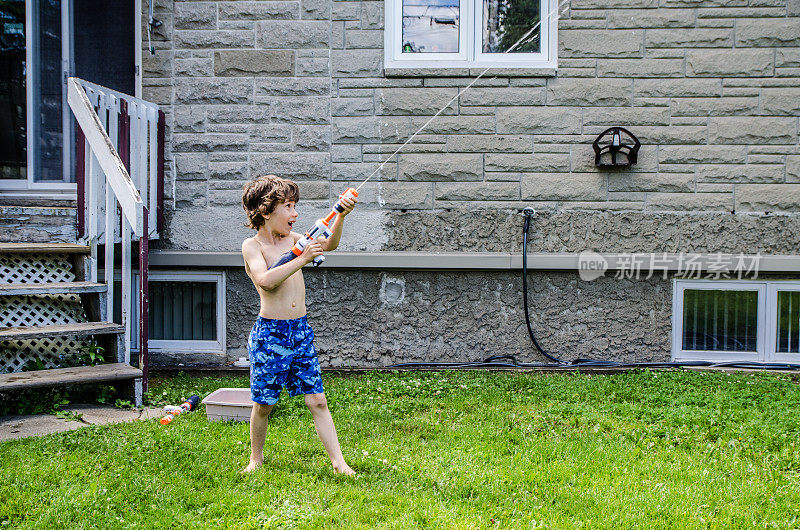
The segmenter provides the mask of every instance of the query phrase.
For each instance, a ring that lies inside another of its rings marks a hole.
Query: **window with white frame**
[[[387,0],[384,42],[385,67],[390,68],[503,67],[556,68],[558,0]]]
[[[774,362],[800,363],[800,281],[727,281],[675,280],[673,304],[673,337],[672,356],[675,361],[692,360]]]
[[[161,271],[150,271],[148,277],[148,325],[149,347],[151,351],[208,353],[225,351],[225,272]],[[139,319],[136,302],[132,300],[131,316],[132,326],[132,350],[138,350],[138,329]],[[115,282],[115,321],[119,322],[120,309],[119,282]],[[133,288],[138,293],[139,275],[134,271]]]

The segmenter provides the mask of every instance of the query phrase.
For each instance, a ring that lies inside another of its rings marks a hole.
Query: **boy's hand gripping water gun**
[[[160,423],[163,425],[170,423],[176,416],[194,410],[197,406],[199,402],[199,396],[193,395],[179,406],[174,406],[168,405],[163,408],[167,415],[161,418]]]
[[[285,253],[269,268],[271,269],[284,264],[300,256],[308,244],[320,237],[324,237],[329,238],[332,234],[329,225],[336,215],[343,213],[345,208],[341,201],[346,198],[353,199],[358,198],[358,193],[356,189],[352,188],[348,188],[339,198],[329,214],[324,218],[318,219],[312,227],[298,240],[290,251]],[[317,256],[313,261],[313,266],[318,266],[325,260],[325,256]]]

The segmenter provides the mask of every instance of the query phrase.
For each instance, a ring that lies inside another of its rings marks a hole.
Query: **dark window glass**
[[[540,0],[483,0],[482,51],[486,53],[537,53],[541,51],[541,27],[537,24],[540,20],[541,7]]]
[[[685,289],[684,293],[683,316],[683,350],[698,350],[748,352],[755,352],[757,347],[757,331],[758,291],[712,290]]]
[[[777,302],[777,338],[776,351],[779,353],[800,353],[800,291],[779,291]]]
[[[7,0],[0,2],[0,179],[27,179],[27,148],[26,67],[25,0]]]

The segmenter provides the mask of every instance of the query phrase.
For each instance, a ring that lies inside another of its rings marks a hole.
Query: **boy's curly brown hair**
[[[291,180],[272,175],[266,175],[255,178],[244,185],[242,199],[242,205],[248,217],[247,227],[257,230],[265,223],[266,218],[275,208],[278,203],[291,201],[297,203],[300,197],[298,185]]]

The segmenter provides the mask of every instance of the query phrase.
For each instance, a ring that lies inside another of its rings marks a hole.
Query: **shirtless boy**
[[[299,198],[298,186],[290,180],[269,175],[256,178],[244,186],[242,203],[249,219],[249,227],[257,230],[256,235],[243,241],[242,248],[246,271],[260,295],[260,312],[248,338],[248,351],[251,364],[251,397],[254,403],[250,423],[251,454],[249,463],[244,471],[250,472],[262,465],[268,416],[277,402],[284,384],[290,396],[304,394],[305,403],[312,414],[316,431],[331,460],[335,473],[355,474],[345,461],[324,393],[319,364],[313,342],[314,334],[306,319],[305,288],[301,268],[325,251],[335,250],[340,240],[344,217],[353,210],[356,200],[343,199],[344,212],[336,217],[331,227],[332,237],[309,243],[300,256],[280,266],[268,269],[281,255],[290,250],[301,235],[291,230],[298,216],[295,206]]]

